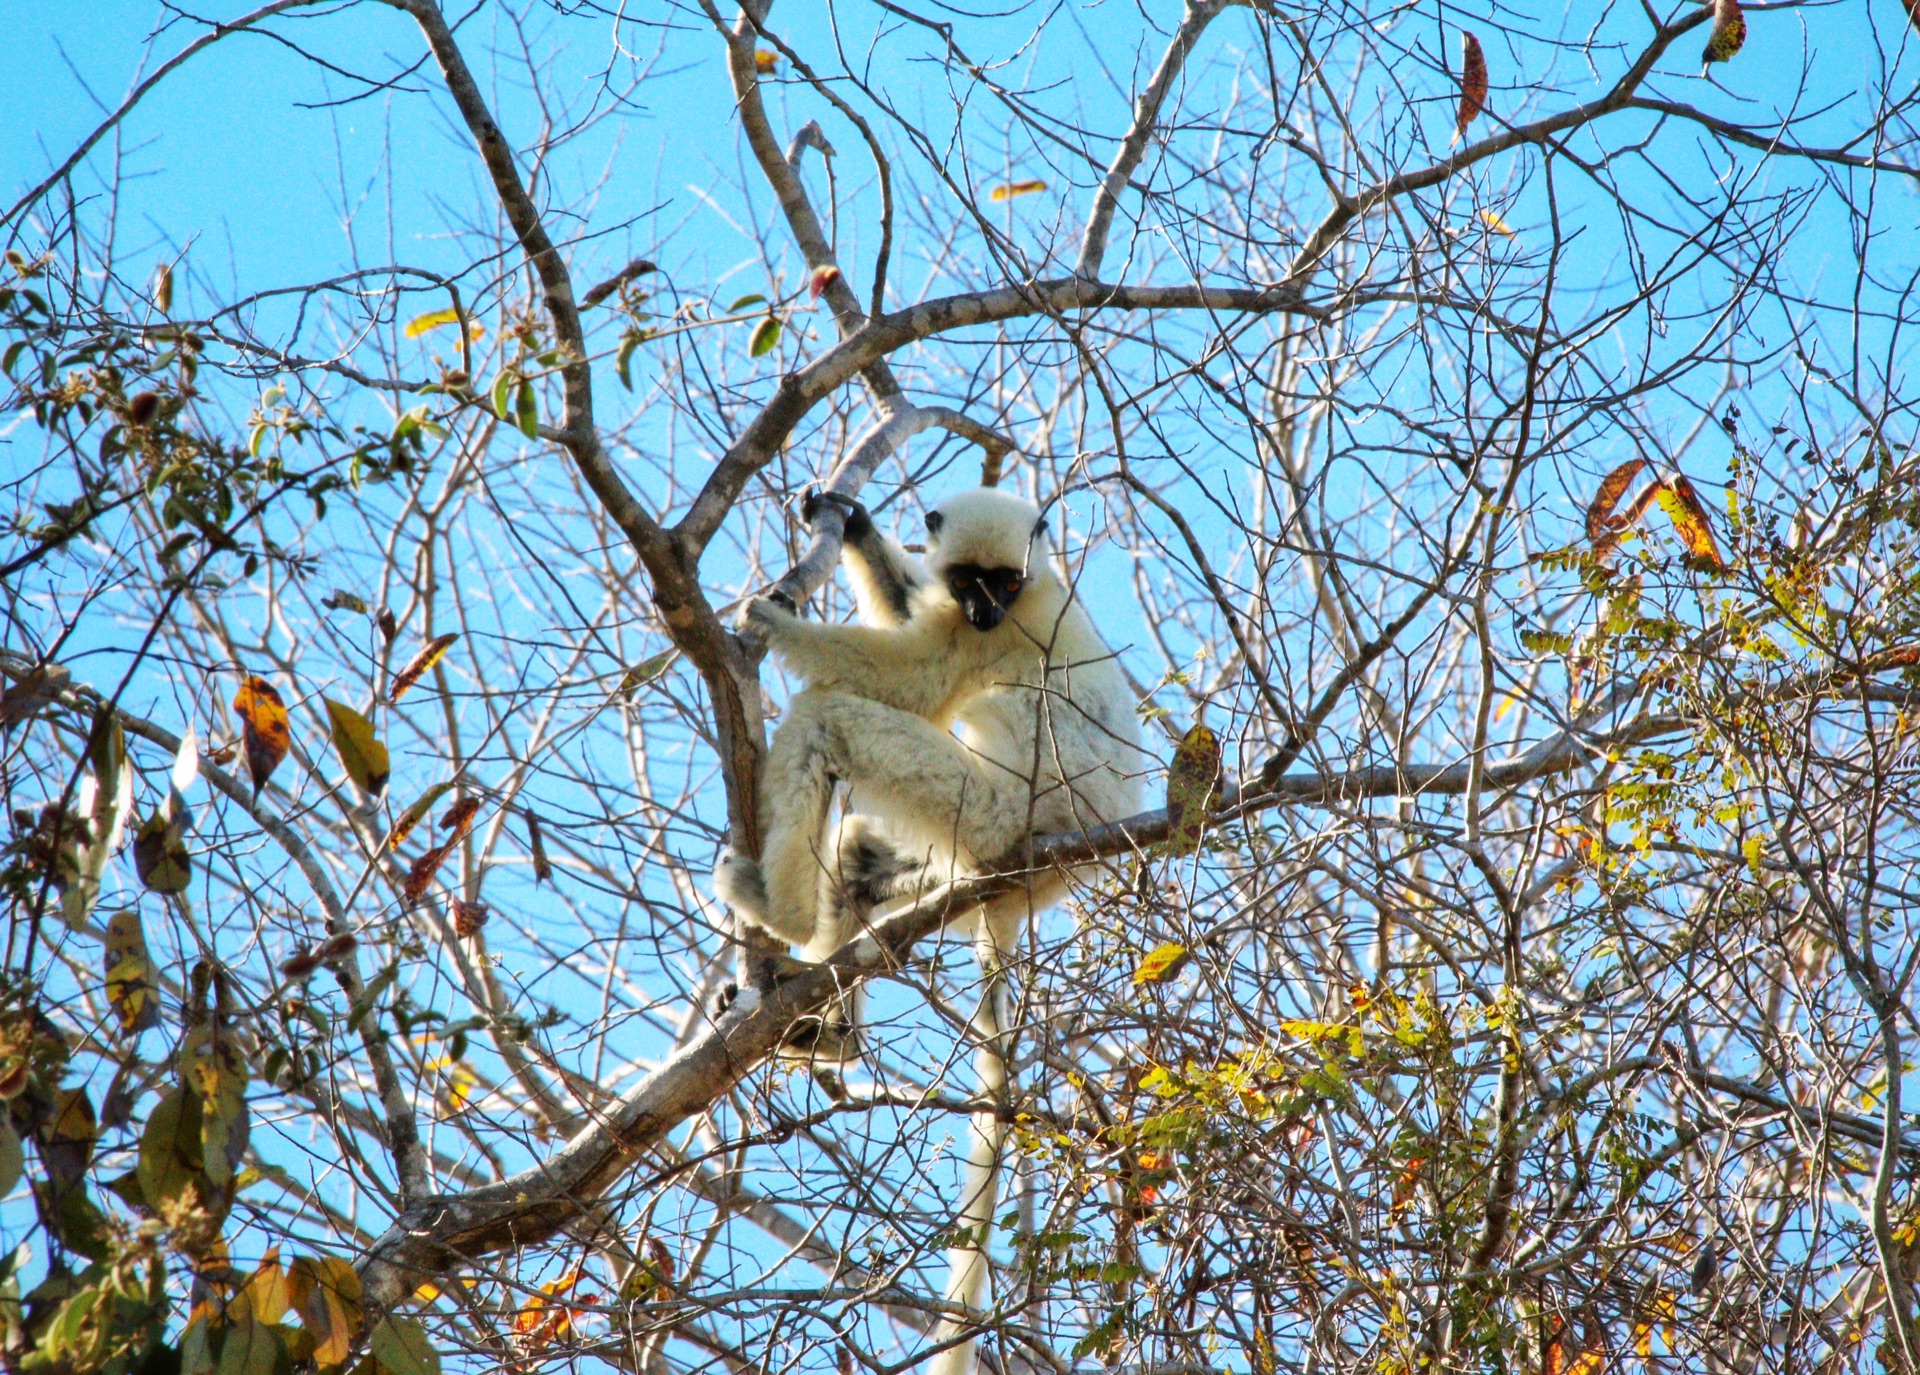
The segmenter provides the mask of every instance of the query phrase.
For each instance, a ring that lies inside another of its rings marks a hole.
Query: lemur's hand
[[[864,539],[872,529],[870,514],[858,500],[810,485],[802,497],[801,512],[803,521],[810,527],[814,524],[822,506],[830,502],[843,507],[846,511],[843,529],[845,539],[854,542]]]
[[[771,636],[798,618],[798,608],[790,596],[777,588],[766,594],[749,599],[741,611],[739,621],[742,628],[751,626]]]

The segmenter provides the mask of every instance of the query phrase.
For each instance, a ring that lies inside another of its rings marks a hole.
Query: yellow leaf
[[[288,1274],[291,1300],[314,1344],[313,1360],[322,1368],[341,1365],[351,1351],[356,1333],[363,1320],[362,1292],[357,1274],[349,1263],[336,1257],[301,1258],[293,1261]]]
[[[766,49],[756,49],[754,56],[754,63],[757,72],[763,75],[773,73],[777,68],[781,59],[780,54],[775,51]]]
[[[158,991],[138,913],[130,909],[116,913],[108,922],[106,932],[106,989],[108,1000],[118,1017],[123,1035],[132,1036],[159,1024]]]
[[[1159,983],[1176,975],[1186,962],[1189,953],[1186,947],[1177,943],[1167,942],[1157,947],[1143,958],[1133,974],[1133,984],[1137,987]]]
[[[256,1320],[269,1325],[280,1322],[293,1302],[287,1273],[278,1262],[278,1247],[267,1250],[260,1265],[247,1281],[240,1297]]]
[[[409,339],[417,338],[440,326],[459,323],[459,312],[451,307],[421,315],[408,322],[404,329],[405,337]]]
[[[1001,202],[1023,195],[1044,192],[1047,188],[1047,182],[1039,179],[1025,179],[995,186],[989,194],[990,201]]]
[[[328,698],[322,700],[329,715],[333,743],[344,767],[354,782],[371,796],[377,797],[384,789],[391,773],[388,749],[375,735],[372,723],[359,711]]]
[[[1515,237],[1515,232],[1495,210],[1485,209],[1479,212],[1478,218],[1492,231],[1506,237]]]

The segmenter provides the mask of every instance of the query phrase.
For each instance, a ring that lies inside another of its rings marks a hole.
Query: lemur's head
[[[950,496],[927,514],[929,573],[950,593],[972,627],[985,632],[998,626],[1023,591],[1046,572],[1046,526],[1038,509],[1018,496],[984,487]]]

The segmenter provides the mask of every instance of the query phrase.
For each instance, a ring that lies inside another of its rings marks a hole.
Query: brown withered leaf
[[[454,847],[454,841],[430,849],[414,860],[403,883],[403,901],[410,907],[420,902],[439,867]]]
[[[388,694],[389,704],[395,704],[427,672],[436,666],[459,637],[459,632],[450,632],[435,637],[424,646],[394,679]]]
[[[383,637],[384,642],[390,645],[397,638],[398,630],[398,624],[395,616],[390,608],[382,607],[375,618],[378,627]]]
[[[1920,642],[1881,650],[1869,655],[1862,663],[1862,672],[1874,673],[1896,668],[1906,668],[1920,665]]]
[[[528,828],[529,847],[536,884],[551,881],[553,874],[552,865],[545,848],[540,822],[536,814],[530,810],[522,809]]]
[[[485,903],[460,899],[453,902],[453,916],[456,935],[462,938],[473,938],[484,928],[490,914],[489,908]]]
[[[1660,503],[1670,518],[1685,547],[1685,561],[1689,566],[1703,571],[1724,572],[1727,567],[1716,546],[1708,513],[1697,492],[1686,477],[1677,474],[1660,485],[1658,494]]]
[[[1470,123],[1484,110],[1488,91],[1488,74],[1484,54],[1478,39],[1473,33],[1462,30],[1462,53],[1461,90],[1456,123],[1455,140],[1463,138]]]
[[[0,729],[8,728],[31,715],[52,700],[70,685],[70,671],[57,664],[42,662],[0,693]]]
[[[1616,517],[1615,509],[1628,487],[1645,466],[1645,460],[1636,458],[1613,469],[1603,479],[1586,511],[1585,531],[1595,554],[1605,556],[1618,544],[1620,534],[1627,522]]]
[[[436,784],[403,811],[393,824],[386,839],[384,848],[388,851],[394,851],[404,842],[421,820],[425,818],[433,805],[453,787],[452,781]]]
[[[459,797],[443,816],[439,824],[441,829],[451,833],[448,837],[448,844],[456,842],[465,836],[481,804],[479,797],[468,795]]]
[[[242,720],[244,749],[256,796],[290,750],[291,734],[287,709],[278,691],[263,678],[248,675],[244,680],[232,704]]]

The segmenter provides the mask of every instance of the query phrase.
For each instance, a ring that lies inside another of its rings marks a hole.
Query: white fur
[[[1087,829],[1138,812],[1141,753],[1133,697],[1107,646],[1050,562],[1037,508],[1010,494],[982,488],[947,498],[924,567],[893,541],[870,531],[847,549],[846,563],[865,625],[831,626],[803,621],[769,600],[753,601],[745,612],[806,687],[793,697],[773,740],[761,780],[762,863],[725,856],[714,878],[722,900],[818,961],[855,933],[842,930],[837,889],[862,841],[876,839],[923,865],[915,890],[1013,858],[1029,834]],[[1030,916],[1064,896],[1069,876],[1054,871],[1032,877],[1025,889],[990,901],[972,917],[984,980],[974,1026],[981,1094],[997,1098],[1006,1083],[1001,1048],[1002,969]],[[956,1226],[967,1231],[950,1255],[948,1302],[979,1309],[990,1273],[987,1252],[1006,1128],[992,1114],[973,1123]],[[947,569],[966,564],[1024,570],[1028,580],[999,625],[983,632],[969,623],[946,585]],[[966,1375],[974,1360],[970,1340],[933,1358],[930,1375]],[[848,783],[850,816],[830,830],[827,819],[835,779]],[[942,1340],[961,1329],[947,1323]]]

